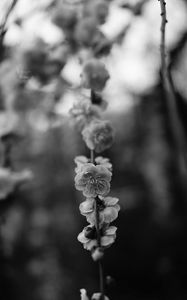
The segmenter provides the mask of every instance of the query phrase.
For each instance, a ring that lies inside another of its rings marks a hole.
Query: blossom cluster
[[[112,176],[112,165],[109,159],[105,157],[95,155],[109,149],[113,142],[114,135],[112,126],[110,122],[106,120],[102,120],[100,116],[99,110],[102,100],[99,104],[95,104],[95,97],[98,99],[101,95],[109,76],[108,72],[103,63],[97,59],[91,59],[83,66],[82,79],[82,86],[86,89],[90,89],[91,93],[91,99],[85,99],[76,104],[71,111],[71,115],[74,119],[77,126],[81,132],[83,140],[90,151],[90,158],[82,155],[75,158],[76,167],[75,170],[75,186],[78,191],[81,191],[86,199],[79,206],[80,213],[86,218],[88,224],[78,236],[78,241],[80,241],[85,249],[91,252],[92,260],[99,261],[103,258],[105,249],[111,246],[115,241],[117,227],[110,224],[117,218],[120,207],[118,203],[118,198],[109,196]],[[103,293],[95,293],[91,299],[102,299],[109,300]],[[81,289],[81,300],[89,300],[85,289]]]
[[[90,158],[82,155],[75,158],[76,167],[75,170],[75,188],[82,193],[85,199],[79,206],[80,213],[86,218],[88,225],[78,234],[78,241],[80,241],[85,249],[91,252],[92,259],[100,263],[104,255],[104,251],[115,242],[117,227],[111,224],[118,216],[120,208],[118,198],[110,196],[110,192],[112,175],[112,165],[109,159],[99,154],[110,148],[113,142],[114,132],[111,122],[102,118],[102,111],[107,108],[107,103],[103,96],[103,91],[107,88],[107,84],[110,77],[108,70],[101,58],[103,55],[107,55],[112,45],[103,34],[100,27],[106,20],[109,10],[109,2],[105,0],[87,1],[76,10],[71,6],[64,4],[64,14],[55,13],[53,19],[54,23],[61,28],[68,39],[70,46],[75,45],[79,51],[79,59],[82,66],[82,73],[80,74],[81,92],[81,97],[78,97],[76,102],[70,111],[70,114],[75,123],[77,129],[81,132],[82,138],[86,146],[90,151]],[[104,289],[100,286],[100,293],[94,293],[90,300],[109,300],[104,294]],[[81,289],[81,300],[89,300],[89,298],[85,289]]]

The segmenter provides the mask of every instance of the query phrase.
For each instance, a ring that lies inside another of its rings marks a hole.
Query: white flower
[[[118,198],[110,197],[103,197],[99,196],[99,201],[98,199],[96,200],[93,198],[87,198],[86,201],[82,202],[79,207],[81,214],[85,216],[87,220],[91,225],[95,225],[96,224],[95,215],[95,210],[94,205],[95,201],[99,202],[98,203],[99,211],[99,222],[101,227],[103,223],[104,223],[108,224],[112,222],[118,217],[118,213],[120,209],[120,207],[118,203],[119,199]]]

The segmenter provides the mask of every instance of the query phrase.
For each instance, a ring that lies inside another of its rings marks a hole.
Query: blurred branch
[[[0,62],[3,56],[3,43],[4,37],[6,33],[6,25],[9,17],[14,8],[18,1],[19,0],[13,0],[6,13],[3,21],[1,25],[0,26]]]
[[[176,45],[172,50],[171,48],[170,55],[170,61],[169,68],[170,68],[174,65],[175,65],[176,62],[181,54],[181,53],[183,50],[187,42],[187,29],[181,36],[177,44]]]
[[[167,57],[166,52],[166,44],[165,40],[166,34],[166,25],[167,21],[166,8],[166,2],[163,0],[157,0],[160,2],[161,16],[161,29],[160,27],[161,33],[160,49],[161,63],[161,70],[162,82],[164,90],[167,103],[171,129],[173,136],[174,141],[176,148],[177,154],[180,170],[183,174],[187,172],[187,146],[186,142],[185,135],[182,125],[178,116],[177,109],[176,101],[177,101],[176,97],[171,78],[169,74],[168,68],[166,60]]]
[[[5,28],[10,14],[14,8],[18,1],[19,0],[13,0],[10,6],[5,15],[4,20],[0,26],[0,37],[3,37],[4,36],[4,32],[7,30]]]
[[[131,10],[134,15],[141,15],[143,7],[145,6],[143,5],[147,3],[146,2],[150,1],[148,0],[143,0],[141,1],[140,1],[134,4],[128,3],[125,1],[121,2],[120,5],[121,8],[127,9]]]

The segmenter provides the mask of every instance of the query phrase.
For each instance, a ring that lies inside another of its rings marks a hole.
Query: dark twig
[[[166,22],[167,24],[166,4],[165,0],[159,0],[160,4],[161,12],[161,29],[160,27],[161,33],[160,51],[161,59],[161,70],[162,82],[164,89],[166,99],[167,103],[168,111],[170,122],[170,124],[176,148],[177,154],[180,170],[183,173],[187,171],[187,146],[184,131],[182,125],[178,116],[177,109],[176,101],[177,101],[175,93],[168,70],[167,62],[166,61],[167,57],[166,52],[166,44],[165,40],[166,36]]]
[[[3,42],[4,38],[5,35],[7,30],[6,27],[6,26],[9,16],[14,8],[18,1],[19,0],[13,0],[4,17],[4,19],[1,25],[0,26],[0,61],[2,60],[4,52]]]
[[[5,28],[10,14],[14,8],[18,1],[19,0],[13,0],[5,15],[4,20],[0,26],[0,35],[1,37],[6,30],[5,29]]]

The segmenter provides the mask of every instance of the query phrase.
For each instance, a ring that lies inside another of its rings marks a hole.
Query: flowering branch
[[[87,147],[90,151],[90,158],[83,156],[79,156],[75,158],[76,167],[75,186],[77,190],[81,191],[87,199],[81,203],[79,207],[81,214],[87,218],[88,224],[78,236],[78,240],[82,243],[85,249],[91,252],[91,255],[94,261],[98,262],[99,272],[100,292],[93,295],[91,300],[109,300],[105,295],[104,280],[102,261],[105,249],[112,245],[115,241],[117,228],[109,225],[118,217],[119,208],[118,199],[106,196],[110,193],[110,185],[112,174],[112,166],[108,158],[95,155],[111,147],[113,140],[113,129],[109,121],[101,120],[95,107],[101,107],[103,102],[101,94],[109,77],[109,75],[103,63],[97,59],[92,59],[87,62],[83,68],[82,79],[82,86],[91,91],[91,97],[85,101],[81,101],[70,111],[81,131],[83,139]],[[81,292],[81,300],[89,300],[84,289]]]
[[[177,101],[174,89],[173,90],[173,85],[171,81],[171,74],[169,74],[167,63],[166,58],[167,60],[166,47],[166,26],[167,22],[166,1],[164,0],[157,0],[160,2],[161,16],[161,29],[160,27],[161,33],[160,46],[161,68],[162,84],[163,84],[165,95],[167,103],[169,116],[170,120],[170,124],[177,153],[178,161],[180,170],[183,176],[184,168],[185,165],[185,176],[187,171],[187,159],[186,155],[187,151],[187,146],[184,131],[182,125],[178,116],[176,104]]]

